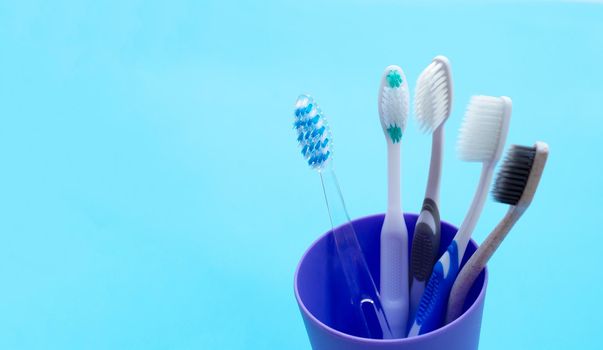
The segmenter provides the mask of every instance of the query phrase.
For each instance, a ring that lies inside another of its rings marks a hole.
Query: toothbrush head
[[[387,139],[394,143],[400,142],[406,126],[406,122],[409,112],[409,91],[405,75],[402,69],[394,64],[386,68],[382,76],[378,99],[378,108],[381,125]]]
[[[314,169],[320,171],[324,169],[331,157],[332,151],[332,144],[330,130],[325,117],[317,104],[311,96],[303,94],[298,97],[295,105],[294,118],[294,128],[297,133],[297,140],[301,149],[301,153],[309,166]]]
[[[548,156],[548,145],[542,142],[538,142],[532,147],[513,145],[508,151],[505,159],[498,173],[492,192],[493,197],[495,201],[515,206],[522,206],[526,207],[531,203],[543,172]]]
[[[422,72],[417,81],[415,96],[415,115],[421,130],[425,132],[432,132],[445,122],[451,112],[453,92],[451,69],[448,59],[443,56],[437,56],[433,60]]]
[[[467,108],[457,143],[457,151],[460,159],[466,161],[472,162],[495,163],[499,160],[502,152],[508,131],[512,107],[511,99],[507,97],[477,96],[473,96]]]

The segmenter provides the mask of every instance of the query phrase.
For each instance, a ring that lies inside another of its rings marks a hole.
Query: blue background
[[[458,161],[454,146],[466,103],[472,94],[507,95],[514,99],[514,112],[507,144],[531,144],[539,139],[550,143],[551,155],[536,200],[489,264],[491,274],[482,328],[481,349],[593,349],[601,347],[602,234],[597,230],[603,195],[601,153],[603,149],[603,5],[594,3],[529,3],[428,2],[419,4],[385,1],[222,2],[208,0],[183,2],[0,2],[0,349],[309,349],[309,345],[293,294],[293,271],[302,253],[329,225],[318,176],[303,164],[291,127],[293,102],[300,92],[312,92],[328,116],[334,134],[336,167],[351,216],[358,217],[385,210],[385,143],[378,121],[376,99],[381,71],[391,63],[404,67],[412,89],[420,72],[436,54],[445,54],[452,61],[456,93],[452,115],[448,123],[441,210],[444,220],[459,225],[469,205],[479,174],[479,165]],[[421,134],[411,118],[403,143],[403,207],[416,213],[422,201],[428,166],[430,137]],[[480,242],[500,219],[507,207],[489,200],[473,237]]]

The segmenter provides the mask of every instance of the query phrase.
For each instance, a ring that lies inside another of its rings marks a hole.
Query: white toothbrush
[[[453,88],[450,64],[447,58],[443,56],[437,56],[424,70],[418,78],[415,96],[415,116],[423,131],[432,132],[432,147],[428,181],[424,200],[420,214],[415,226],[410,256],[410,316],[415,315],[428,278],[438,257],[440,242],[440,223],[439,200],[444,137],[444,124],[451,112],[453,95]]]
[[[394,337],[400,338],[405,336],[408,317],[409,305],[408,249],[408,234],[401,207],[401,178],[400,174],[401,162],[400,140],[405,129],[409,106],[409,94],[407,82],[404,73],[400,67],[392,65],[387,67],[382,75],[378,98],[378,108],[381,125],[385,135],[387,147],[388,179],[388,205],[380,237],[380,290],[381,300]]]
[[[455,237],[445,252],[435,265],[420,302],[416,316],[413,321],[408,336],[414,336],[427,333],[440,327],[444,319],[450,290],[459,271],[461,262],[473,230],[481,213],[487,194],[494,168],[500,157],[503,149],[508,131],[512,106],[511,98],[505,97],[474,96],[469,103],[461,129],[457,145],[457,150],[461,159],[465,161],[482,162],[482,170],[477,190],[469,210]]]

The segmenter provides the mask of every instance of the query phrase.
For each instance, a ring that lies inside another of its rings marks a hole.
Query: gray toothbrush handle
[[[430,198],[425,198],[421,212],[416,224],[411,248],[410,265],[410,276],[420,281],[426,281],[430,276],[434,264],[438,257],[437,254],[439,250],[440,240],[440,217],[437,204]]]
[[[467,295],[475,280],[486,265],[489,260],[518,220],[525,210],[518,207],[510,207],[505,216],[479,247],[467,262],[459,273],[450,293],[446,315],[445,323],[447,324],[451,322],[461,315]]]
[[[440,245],[440,218],[438,206],[435,201],[430,198],[425,198],[421,212],[416,224],[411,247],[410,262],[410,271],[409,275],[411,280],[410,306],[411,314],[414,314],[418,305],[427,281],[431,275],[433,267],[438,258],[438,253]]]

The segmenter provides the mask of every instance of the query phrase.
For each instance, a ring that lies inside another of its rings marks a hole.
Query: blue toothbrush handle
[[[450,291],[459,272],[458,248],[455,240],[449,246],[447,250],[437,262],[434,267],[432,273],[426,286],[424,294],[421,298],[417,313],[409,330],[409,336],[414,336],[427,333],[440,327],[443,323]],[[450,266],[446,270],[445,266]]]

